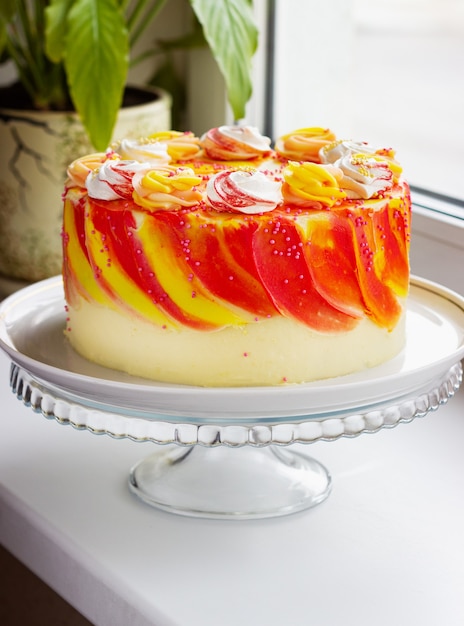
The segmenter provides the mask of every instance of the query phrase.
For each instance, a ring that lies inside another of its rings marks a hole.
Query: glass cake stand
[[[272,387],[228,388],[205,388],[157,383],[132,377],[91,363],[76,354],[64,337],[65,315],[62,281],[57,277],[30,286],[7,298],[0,306],[0,346],[12,360],[10,379],[12,390],[23,403],[48,418],[99,434],[157,444],[153,452],[129,471],[129,488],[148,504],[168,511],[189,516],[236,519],[262,518],[289,514],[314,506],[326,499],[331,491],[331,474],[320,462],[290,446],[295,443],[306,444],[375,432],[426,415],[448,401],[460,386],[464,353],[464,298],[442,286],[417,278],[412,279],[407,314],[407,342],[402,353],[387,363],[364,372],[313,383]]]

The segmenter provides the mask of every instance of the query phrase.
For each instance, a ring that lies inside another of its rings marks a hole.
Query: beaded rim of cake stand
[[[233,447],[244,446],[289,445],[295,443],[313,443],[319,441],[333,441],[343,437],[355,437],[363,433],[374,433],[383,428],[391,428],[401,423],[407,423],[418,417],[422,417],[446,403],[457,391],[462,381],[463,372],[462,365],[459,361],[441,377],[429,391],[375,407],[365,412],[352,411],[342,416],[324,417],[311,416],[292,419],[291,423],[284,419],[281,423],[263,424],[227,424],[223,425],[170,422],[166,420],[147,419],[108,412],[71,402],[48,390],[14,362],[11,367],[10,384],[18,399],[38,413],[49,419],[54,419],[61,424],[70,425],[79,430],[87,430],[95,434],[105,434],[115,438],[126,438],[140,442],[151,442],[159,444],[176,444],[185,446],[200,445],[209,447],[223,445]]]

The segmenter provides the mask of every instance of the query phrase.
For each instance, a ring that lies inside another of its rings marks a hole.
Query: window
[[[464,0],[311,0],[269,0],[274,12],[275,40],[273,62],[272,125],[274,137],[302,125],[330,126],[336,133],[394,148],[410,181],[418,187],[464,200],[463,159],[464,128]]]
[[[464,77],[463,73],[464,49],[464,2],[460,0],[353,0],[354,36],[354,71],[356,92],[364,94],[370,78],[377,76],[379,88],[374,87],[372,97],[361,97],[354,113],[354,129],[357,136],[364,130],[371,143],[390,143],[396,150],[412,189],[413,209],[413,240],[411,258],[413,272],[446,285],[459,292],[464,292],[462,265],[464,246],[464,118]]]
[[[372,144],[394,148],[412,187],[415,216],[413,223],[412,269],[414,273],[446,285],[459,292],[464,292],[463,264],[464,242],[464,0],[290,0],[268,0],[272,22],[267,56],[270,61],[264,128],[273,137],[307,125],[330,127],[337,135],[368,141]]]
[[[364,131],[372,142],[390,141],[396,151],[412,185],[437,193],[462,199],[461,213],[464,217],[464,178],[463,174],[464,116],[464,2],[460,0],[354,0],[354,71],[356,92],[363,94],[355,110],[354,127],[358,134]],[[369,82],[375,81],[369,96]]]

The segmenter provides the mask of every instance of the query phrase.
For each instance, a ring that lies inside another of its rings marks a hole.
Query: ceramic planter
[[[3,293],[12,291],[23,282],[33,282],[61,273],[61,243],[62,195],[67,165],[78,156],[93,152],[79,119],[74,113],[42,112],[0,108],[0,289]],[[121,109],[112,139],[145,136],[155,131],[169,129],[171,124],[171,97],[161,90],[155,89],[147,92],[152,96],[148,102]],[[135,92],[147,91],[135,88]]]

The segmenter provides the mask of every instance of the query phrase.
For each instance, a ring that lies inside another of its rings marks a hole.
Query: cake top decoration
[[[303,128],[279,137],[272,150],[269,138],[260,134],[256,128],[248,126],[222,126],[211,129],[200,138],[190,132],[166,131],[155,133],[146,138],[122,140],[113,144],[106,153],[91,154],[76,160],[68,168],[69,184],[87,188],[90,197],[102,201],[131,198],[146,211],[175,210],[201,204],[204,209],[255,214],[270,212],[284,203],[301,209],[335,208],[342,202],[373,199],[383,197],[398,183],[402,170],[391,148],[377,149],[364,142],[337,139],[331,130],[318,127]]]

